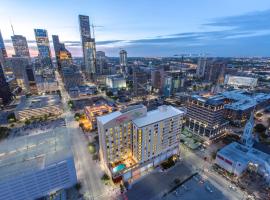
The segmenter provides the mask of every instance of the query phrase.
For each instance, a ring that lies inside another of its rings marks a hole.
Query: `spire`
[[[254,119],[254,110],[253,110],[250,115],[250,117],[245,126],[243,134],[241,138],[242,143],[246,146],[250,148],[252,147],[254,142],[253,141],[253,135]]]

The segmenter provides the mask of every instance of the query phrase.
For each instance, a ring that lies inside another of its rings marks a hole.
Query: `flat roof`
[[[255,148],[249,148],[241,144],[236,142],[233,142],[223,148],[218,152],[219,155],[224,156],[229,159],[235,162],[239,162],[244,163],[260,161],[261,162],[270,164],[270,155],[259,150]]]
[[[52,106],[61,104],[61,101],[59,96],[57,95],[43,95],[45,96],[40,96],[28,97],[24,96],[21,98],[21,102],[19,104],[16,109],[18,111],[28,109],[35,109],[44,107],[48,106]]]
[[[113,112],[109,114],[103,116],[97,117],[97,120],[103,124],[105,124],[110,121],[113,120],[113,119],[118,117],[122,115],[123,114],[119,111],[114,111],[116,112]]]
[[[62,160],[73,155],[70,149],[71,142],[69,135],[66,130],[66,128],[58,128],[48,132],[36,135],[24,136],[13,139],[6,140],[0,143],[0,180],[19,175],[26,172],[38,170],[42,169],[49,165]]]
[[[179,115],[183,115],[184,113],[184,112],[172,106],[168,106],[165,105],[158,107],[158,109],[151,111],[147,112],[146,116],[145,116],[132,120],[133,122],[137,127],[141,127],[154,123]]]

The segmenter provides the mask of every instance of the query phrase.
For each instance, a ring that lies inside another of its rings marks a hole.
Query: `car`
[[[205,185],[207,186],[205,187],[208,192],[213,193],[213,191],[209,185]]]

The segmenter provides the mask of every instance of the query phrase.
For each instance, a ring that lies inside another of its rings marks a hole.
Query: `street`
[[[182,158],[183,162],[191,167],[196,171],[197,171],[201,174],[204,179],[209,181],[219,190],[223,192],[224,196],[231,200],[240,200],[244,199],[247,195],[246,193],[242,191],[238,188],[236,191],[228,189],[231,184],[231,183],[213,171],[211,169],[212,164],[207,161],[204,160],[197,155],[189,149],[181,144],[181,150]]]
[[[82,131],[79,127],[77,123],[74,119],[74,115],[69,109],[68,104],[69,96],[65,89],[61,79],[57,71],[56,76],[59,84],[59,88],[61,92],[64,111],[63,117],[64,117],[66,121],[67,131],[71,137],[72,143],[72,148],[74,156],[75,165],[77,173],[78,180],[82,185],[81,192],[84,196],[85,199],[94,200],[98,199],[99,200],[111,199],[112,195],[111,190],[113,188],[102,183],[100,178],[102,177],[103,173],[98,163],[92,160],[92,156],[89,152],[87,146],[89,141]]]

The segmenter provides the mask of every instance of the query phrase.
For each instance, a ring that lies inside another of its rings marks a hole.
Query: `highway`
[[[82,183],[81,193],[84,195],[84,199],[93,200],[105,200],[112,198],[112,186],[107,186],[102,183],[100,178],[102,177],[103,173],[99,165],[96,161],[92,160],[92,155],[88,151],[87,147],[89,140],[82,131],[79,127],[77,123],[74,119],[74,113],[71,112],[68,105],[68,102],[70,98],[64,87],[63,83],[58,72],[56,72],[56,77],[59,84],[59,88],[61,92],[64,111],[63,117],[65,118],[67,126],[67,133],[69,134],[72,141],[72,148],[74,156],[75,165],[77,173],[78,180]]]

